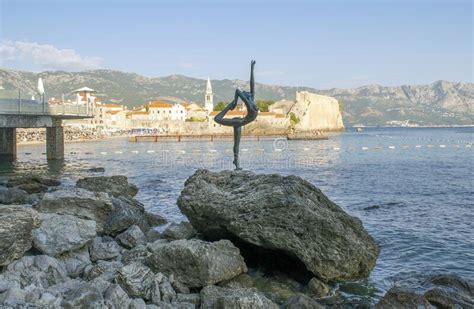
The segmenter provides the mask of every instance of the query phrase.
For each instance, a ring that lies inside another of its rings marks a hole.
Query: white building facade
[[[213,98],[213,94],[211,82],[209,78],[208,78],[206,87],[205,100],[205,108],[208,114],[208,115],[212,112],[214,107]]]

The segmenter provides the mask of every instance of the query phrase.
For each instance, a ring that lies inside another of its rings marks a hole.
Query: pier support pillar
[[[12,160],[16,159],[17,155],[16,134],[16,128],[0,128],[0,157],[4,159],[8,159]]]
[[[64,129],[59,121],[56,126],[48,127],[46,129],[46,137],[47,159],[50,160],[58,160],[64,159]]]

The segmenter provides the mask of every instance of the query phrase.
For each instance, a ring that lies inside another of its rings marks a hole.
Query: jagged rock
[[[161,233],[154,228],[150,228],[145,234],[146,238],[148,243],[151,243],[161,238]]]
[[[293,296],[302,294],[305,286],[284,273],[274,272],[265,272],[252,270],[249,272],[250,278],[240,278],[240,282],[242,285],[247,284],[252,287],[258,288],[258,291],[274,302],[280,304],[284,303]]]
[[[190,293],[190,289],[178,280],[175,279],[173,274],[172,273],[169,277],[169,281],[171,285],[176,292],[177,293],[181,293],[186,294]]]
[[[104,237],[96,237],[91,244],[89,248],[90,257],[93,262],[95,262],[98,260],[110,260],[115,258],[119,256],[121,252],[121,248],[112,238]]]
[[[195,305],[191,303],[181,302],[174,302],[172,303],[171,304],[172,308],[177,309],[195,309],[196,307]]]
[[[104,276],[100,276],[88,282],[96,289],[103,295],[104,295],[107,289],[113,284],[113,280],[107,281],[105,277]]]
[[[122,255],[122,260],[124,264],[128,264],[134,262],[145,262],[147,258],[151,253],[148,250],[145,245],[139,245],[129,250],[125,250]]]
[[[252,277],[247,274],[241,274],[237,276],[228,280],[223,281],[219,283],[219,286],[227,288],[250,288],[254,287],[254,283]]]
[[[150,294],[151,301],[153,304],[157,304],[161,302],[161,295],[160,288],[160,284],[162,281],[163,276],[158,276],[155,275],[154,279],[153,277],[153,281]]]
[[[145,219],[149,226],[152,227],[153,227],[165,224],[167,223],[167,220],[158,214],[153,213],[146,211],[145,210],[144,215]]]
[[[176,309],[178,308],[172,305],[172,304],[160,301],[161,302],[157,302],[157,304],[150,304],[146,305],[146,309]]]
[[[25,293],[26,291],[25,299],[26,303],[35,303],[39,300],[41,296],[44,292],[44,289],[33,285],[30,285],[24,288]]]
[[[182,302],[194,304],[197,307],[199,307],[201,302],[201,298],[199,293],[191,293],[185,294],[181,293],[177,293],[176,298],[176,302]]]
[[[429,305],[427,301],[423,296],[418,294],[415,292],[396,287],[394,287],[387,291],[383,298],[382,298],[375,307],[380,309],[387,308],[403,308],[410,309],[425,308],[429,308]]]
[[[89,172],[100,173],[105,172],[105,168],[101,167],[92,167],[94,168],[89,168],[88,170]]]
[[[144,245],[146,242],[146,238],[144,234],[141,229],[137,226],[133,225],[124,232],[118,235],[116,238],[119,243],[126,248],[130,249],[135,247],[139,245]]]
[[[247,268],[238,248],[236,248],[229,240],[223,240],[212,243],[194,239],[192,240],[178,240],[163,244],[155,247],[151,255],[148,259],[148,264],[155,270],[168,275],[174,274],[177,280],[189,287],[200,287],[212,284],[229,279],[247,271]]]
[[[97,232],[102,232],[105,223],[112,211],[112,203],[108,195],[102,192],[93,192],[78,188],[68,188],[46,193],[40,203],[34,207],[35,209],[43,213],[51,213],[67,215],[73,215],[79,218],[89,220],[95,220],[97,227]]]
[[[25,183],[27,184],[22,184],[15,187],[17,189],[23,190],[29,194],[42,193],[48,191],[48,187],[42,184],[38,183]]]
[[[189,222],[183,221],[178,224],[176,223],[172,223],[166,228],[162,234],[162,237],[166,239],[173,240],[185,239],[189,239],[193,238],[196,234],[196,231]]]
[[[7,265],[16,259],[20,258],[25,252],[31,248],[33,237],[32,231],[39,225],[39,218],[37,213],[35,210],[20,206],[7,206],[5,207],[0,207],[0,266]]]
[[[69,277],[74,278],[80,277],[84,272],[85,268],[91,264],[91,261],[87,247],[83,247],[77,250],[68,252],[58,257],[58,259],[64,266],[67,272]]]
[[[112,308],[128,308],[130,304],[131,300],[128,296],[126,292],[122,289],[120,285],[116,284],[113,284],[109,286],[109,287],[105,292],[104,294],[104,298],[106,302],[107,305]]]
[[[165,244],[169,243],[171,241],[164,239],[159,239],[151,243],[147,243],[147,245],[146,246],[149,251],[152,252],[156,250],[156,248],[160,247]]]
[[[170,282],[168,281],[164,281],[159,284],[159,289],[161,296],[162,301],[168,303],[169,303],[173,302],[176,298],[176,293],[173,288]]]
[[[308,270],[324,281],[367,277],[370,271],[374,266],[379,253],[378,246],[364,228],[360,220],[347,214],[338,206],[332,202],[316,187],[297,176],[283,176],[275,174],[262,174],[258,175],[248,171],[224,171],[216,173],[205,170],[199,170],[188,179],[178,201],[179,208],[188,218],[195,229],[209,239],[218,239],[225,238],[233,240],[243,251],[244,256],[250,258],[257,254],[261,257],[266,257],[275,262],[285,262],[296,267],[304,271]]]
[[[2,293],[14,287],[21,288],[21,279],[19,274],[12,272],[7,272],[9,271],[2,273],[0,273],[0,293]]]
[[[243,289],[239,288],[235,289],[229,289],[211,285],[203,288],[200,293],[201,299],[201,309],[226,308],[252,309],[257,308],[277,309],[280,307],[267,298],[262,294],[258,293],[255,289]]]
[[[308,288],[310,292],[310,293],[319,298],[326,296],[329,292],[330,291],[330,287],[328,285],[316,278],[312,278],[309,282],[308,284]]]
[[[417,278],[410,278],[396,282],[396,286],[387,291],[384,296],[375,307],[376,309],[391,308],[445,308],[474,308],[474,281],[462,278],[456,275],[446,274],[439,274],[437,275],[424,275]]]
[[[0,295],[0,305],[2,305],[6,307],[7,308],[11,306],[13,308],[20,308],[25,305],[26,301],[25,299],[26,297],[27,292],[19,288],[13,287],[15,288],[11,288],[4,293]]]
[[[144,300],[140,298],[136,298],[131,301],[129,309],[146,309],[146,304]]]
[[[6,185],[8,187],[14,187],[26,184],[39,184],[47,186],[58,186],[62,183],[57,179],[44,176],[32,175],[27,175],[25,176],[20,176],[14,177],[9,179]]]
[[[325,307],[321,305],[311,298],[305,295],[298,295],[290,298],[283,304],[283,308],[288,309],[321,309],[325,308]]]
[[[40,308],[61,308],[61,304],[62,298],[60,297],[56,297],[53,295],[47,292],[46,292],[41,295],[40,299],[36,302],[36,305]]]
[[[89,281],[93,280],[97,278],[101,278],[106,281],[110,281],[114,280],[118,272],[123,266],[122,262],[116,261],[104,261],[100,260],[94,265],[90,265],[85,268],[84,273],[84,279]]]
[[[39,255],[37,256],[25,256],[18,260],[7,266],[7,272],[2,275],[10,274],[9,280],[13,280],[13,276],[17,278],[20,287],[24,288],[30,285],[34,285],[38,287],[46,288],[69,280],[66,269],[61,264],[58,260],[52,257],[44,255]]]
[[[95,221],[81,219],[71,215],[44,214],[40,214],[41,222],[41,226],[33,231],[33,246],[42,252],[51,256],[58,256],[66,252],[78,249],[84,246],[92,240],[96,235],[96,225]]]
[[[125,266],[120,269],[117,277],[117,281],[128,294],[129,296],[134,297],[138,297],[143,298],[147,300],[151,298],[151,291],[153,283],[154,278],[154,274],[149,268],[138,262],[136,262]]]
[[[29,204],[33,201],[32,200],[31,196],[25,191],[17,188],[9,188],[5,190],[4,189],[0,197],[0,203],[7,204],[5,205],[16,204]]]
[[[74,309],[79,308],[85,308],[83,309],[92,308],[105,308],[105,302],[103,298],[101,293],[92,285],[86,282],[77,282],[79,283],[63,293],[63,300],[61,304],[62,307]]]
[[[143,204],[134,199],[123,197],[119,197],[117,198],[112,198],[113,211],[107,220],[104,228],[104,232],[109,235],[114,236],[128,229],[130,226],[135,225],[139,226],[143,232],[149,231],[150,227],[145,217],[145,213]]]
[[[129,183],[126,176],[116,175],[118,176],[108,176],[88,177],[78,180],[76,184],[77,187],[86,189],[90,191],[99,192],[104,192],[116,197],[120,196],[133,197],[137,194],[138,188],[134,185]]]

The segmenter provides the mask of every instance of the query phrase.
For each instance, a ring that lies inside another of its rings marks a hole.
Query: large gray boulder
[[[118,176],[107,176],[89,177],[83,178],[78,180],[76,184],[77,187],[86,189],[91,191],[98,192],[104,192],[110,194],[111,196],[118,197],[118,196],[133,197],[138,193],[138,188],[134,185],[129,183],[126,176],[116,175]]]
[[[92,192],[84,189],[76,188],[68,188],[46,193],[40,203],[35,207],[39,212],[72,215],[82,219],[93,220],[97,223],[97,231],[101,232],[105,223],[113,209],[111,199],[106,193],[100,192]]]
[[[40,214],[41,222],[41,226],[33,231],[33,246],[42,252],[51,256],[59,256],[66,252],[78,249],[84,246],[94,239],[96,235],[96,225],[95,221],[81,219],[71,215],[44,214]]]
[[[20,258],[25,252],[31,248],[33,237],[32,231],[39,225],[39,218],[37,213],[35,210],[21,206],[9,206],[7,207],[0,207],[0,266],[7,265],[16,259]]]
[[[217,239],[228,238],[242,244],[249,245],[252,249],[244,251],[244,255],[251,255],[255,252],[266,255],[273,255],[273,260],[296,260],[317,277],[325,281],[367,277],[374,266],[379,253],[377,244],[364,228],[360,220],[345,213],[341,208],[331,201],[316,187],[299,177],[273,174],[256,174],[246,171],[224,171],[216,173],[205,170],[199,170],[188,179],[178,201],[179,208],[188,218],[195,229],[209,239]]]
[[[416,277],[403,279],[395,282],[395,286],[388,290],[384,296],[375,307],[376,309],[391,308],[405,308],[409,309],[424,308],[474,308],[474,282],[469,279],[462,278],[456,275],[450,274],[425,275],[427,274]]]
[[[278,309],[279,306],[254,289],[248,289],[240,288],[230,289],[211,285],[203,288],[200,293],[201,299],[201,309],[231,308],[248,309],[266,308],[267,309]]]
[[[145,233],[153,226],[166,223],[166,220],[157,215],[151,215],[145,211],[143,204],[132,198],[122,197],[118,197],[116,198],[112,198],[113,211],[107,219],[105,224],[104,231],[107,235],[115,236],[128,229],[131,225],[136,225]]]
[[[201,240],[193,239],[191,240],[178,240],[154,246],[152,254],[147,259],[148,263],[153,270],[169,275],[173,274],[176,279],[188,287],[200,287],[212,284],[229,279],[247,271],[247,268],[238,248],[233,245],[229,240],[222,240],[215,242],[206,242]]]

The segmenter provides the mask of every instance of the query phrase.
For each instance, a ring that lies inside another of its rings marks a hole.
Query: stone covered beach
[[[314,186],[300,177],[225,171],[217,173],[199,169],[186,183],[176,204],[190,222],[170,223],[158,214],[148,212],[135,197],[139,189],[123,176],[100,176],[79,179],[74,187],[63,186],[60,179],[34,175],[13,177],[0,186],[0,307],[8,308],[342,308],[474,308],[474,284],[468,280],[449,274],[432,274],[397,283],[377,304],[349,298],[338,288],[340,282],[366,278],[375,265],[380,251],[377,243],[364,228],[360,220],[347,214]]]

